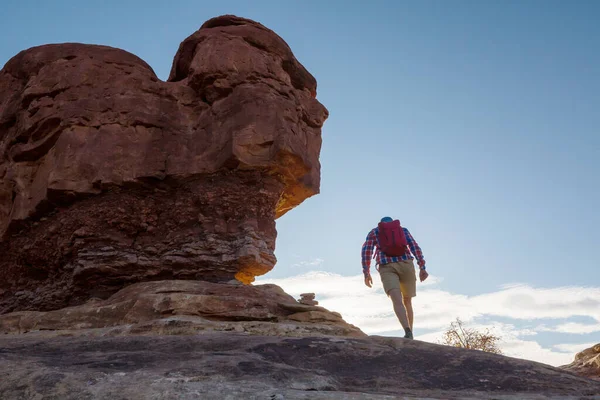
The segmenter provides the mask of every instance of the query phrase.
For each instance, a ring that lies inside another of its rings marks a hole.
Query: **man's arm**
[[[408,230],[409,229],[404,228],[407,241],[410,249],[412,253],[416,258],[419,266],[421,270],[425,270],[425,260],[421,249],[411,234]]]
[[[372,230],[368,235],[362,247],[361,255],[362,257],[362,263],[363,273],[366,277],[370,275],[370,265],[376,240],[374,231]]]

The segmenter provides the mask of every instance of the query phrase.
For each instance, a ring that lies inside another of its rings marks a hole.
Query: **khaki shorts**
[[[381,265],[379,268],[380,277],[386,294],[389,295],[389,291],[393,289],[399,289],[404,297],[416,297],[416,274],[413,260],[408,260],[406,261],[394,262]]]

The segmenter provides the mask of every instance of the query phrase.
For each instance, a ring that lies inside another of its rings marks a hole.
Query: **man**
[[[395,313],[405,332],[404,338],[413,339],[413,316],[412,297],[416,297],[416,276],[413,261],[415,257],[420,268],[419,278],[422,283],[428,276],[425,265],[425,261],[421,249],[408,230],[400,225],[399,221],[388,217],[383,217],[377,227],[370,231],[362,247],[362,262],[365,284],[370,288],[373,282],[370,273],[370,264],[374,248],[376,248],[376,262],[385,292],[392,301]]]

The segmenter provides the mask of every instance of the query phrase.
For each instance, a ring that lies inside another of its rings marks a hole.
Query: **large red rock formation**
[[[211,19],[179,46],[168,82],[161,82],[143,60],[120,49],[80,44],[47,45],[23,51],[10,60],[0,72],[0,296],[0,314],[16,310],[48,310],[78,304],[92,296],[104,298],[133,282],[163,279],[199,279],[218,282],[235,278],[246,283],[274,268],[275,219],[319,191],[321,127],[329,112],[316,100],[316,82],[277,34],[255,22],[230,15]]]

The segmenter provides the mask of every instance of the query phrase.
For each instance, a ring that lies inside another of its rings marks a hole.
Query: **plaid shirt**
[[[411,260],[415,258],[410,253],[397,257],[386,256],[383,252],[379,250],[378,232],[378,228],[374,228],[368,234],[365,242],[362,247],[362,262],[363,272],[365,276],[370,275],[370,263],[373,256],[373,251],[376,247],[376,264],[381,265],[402,260]],[[408,230],[403,227],[403,230],[407,240],[411,253],[417,258],[417,262],[421,269],[425,269],[425,261],[421,249]]]

